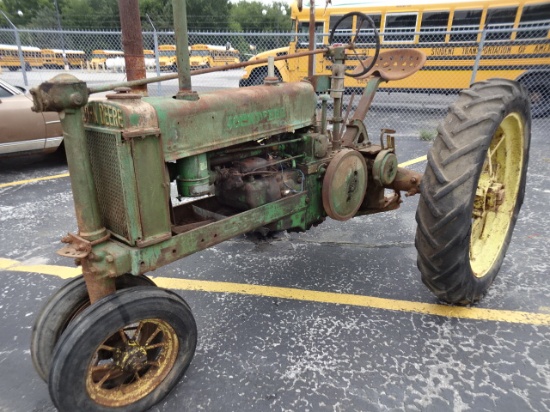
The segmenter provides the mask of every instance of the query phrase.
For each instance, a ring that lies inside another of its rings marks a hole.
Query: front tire
[[[448,303],[471,304],[482,298],[495,278],[502,264],[524,197],[529,152],[531,119],[529,105],[529,96],[526,90],[516,82],[500,79],[494,79],[474,84],[470,89],[462,91],[457,102],[449,108],[449,113],[438,129],[438,135],[428,155],[428,164],[421,185],[421,195],[416,216],[418,225],[415,243],[418,253],[417,263],[424,283],[440,299]]]
[[[196,348],[197,336],[196,324],[189,307],[183,299],[171,291],[150,287],[143,287],[118,291],[100,300],[80,314],[69,326],[56,346],[49,378],[49,391],[53,402],[60,411],[144,411],[162,399],[177,383],[190,364]]]
[[[53,354],[56,343],[69,324],[76,316],[90,305],[87,288],[82,275],[70,280],[64,285],[49,299],[40,312],[33,325],[31,341],[31,355],[34,367],[40,377],[47,382]],[[115,278],[115,286],[117,290],[141,286],[155,286],[154,282],[143,275],[135,276],[127,274]]]

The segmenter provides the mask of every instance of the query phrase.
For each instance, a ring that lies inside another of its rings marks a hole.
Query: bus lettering
[[[478,51],[478,47],[476,46],[469,46],[465,47],[462,47],[462,54],[465,55],[477,55]]]
[[[550,52],[550,44],[539,44],[534,47],[534,53],[545,53]]]
[[[435,47],[431,49],[431,55],[434,56],[450,56],[454,55],[454,47]]]
[[[483,49],[483,54],[490,55],[506,55],[510,54],[512,50],[512,46],[485,46]]]

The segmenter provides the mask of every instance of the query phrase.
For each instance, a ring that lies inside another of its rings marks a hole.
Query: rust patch
[[[408,169],[402,168],[398,168],[396,177],[390,186],[393,189],[399,192],[401,191],[405,191],[407,197],[412,196],[420,192],[420,185],[422,177],[422,174]]]

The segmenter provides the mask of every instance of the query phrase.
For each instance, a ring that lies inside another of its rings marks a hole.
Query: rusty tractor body
[[[525,93],[514,83],[490,82],[466,93],[455,111],[461,130],[452,129],[452,118],[439,130],[438,151],[429,153],[429,187],[419,173],[398,167],[393,130],[385,129],[372,140],[363,121],[380,83],[410,76],[421,69],[426,57],[411,50],[379,52],[379,47],[352,72],[346,72],[346,49],[353,49],[353,43],[307,53],[324,53],[334,61],[331,78],[312,75],[303,82],[284,84],[268,74],[264,85],[197,95],[191,90],[184,4],[174,1],[176,24],[180,91],[176,96],[146,97],[127,86],[145,85],[150,79],[93,88],[65,73],[33,90],[36,111],[59,111],[63,127],[79,232],[65,236],[60,253],[82,265],[83,275],[55,295],[37,319],[33,332],[32,355],[37,371],[48,382],[54,403],[60,410],[109,409],[144,410],[170,391],[191,361],[198,336],[189,306],[179,296],[151,285],[144,274],[228,239],[250,231],[306,230],[329,217],[340,221],[399,208],[403,197],[423,192],[418,214],[419,264],[426,284],[442,299],[456,303],[473,303],[483,295],[499,269],[521,201],[528,145],[529,113],[522,105]],[[352,117],[343,114],[344,75],[370,79]],[[470,127],[467,118],[476,101],[499,105],[487,122],[480,120],[476,136],[485,138],[481,146],[469,135],[454,139]],[[503,149],[520,152],[514,160],[522,164],[518,179],[496,173],[509,167]],[[476,222],[484,225],[496,223],[503,234],[494,244]],[[446,166],[473,154],[471,172]],[[470,264],[471,255],[478,259],[487,248],[493,250],[489,263]],[[88,101],[89,94],[115,88],[104,100]],[[468,221],[466,234],[461,229],[449,235],[450,228]],[[455,257],[445,255],[449,243],[461,252]],[[456,209],[450,196],[466,198]],[[355,12],[354,16],[370,25],[368,18]],[[94,330],[92,339],[82,340],[89,330]],[[329,99],[335,111],[328,116]],[[215,67],[193,73],[219,70]],[[457,289],[453,276],[462,283]]]

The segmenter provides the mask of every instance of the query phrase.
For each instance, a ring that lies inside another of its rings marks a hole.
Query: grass
[[[434,130],[428,130],[422,129],[419,136],[420,140],[425,141],[433,141],[437,135],[437,132]]]

